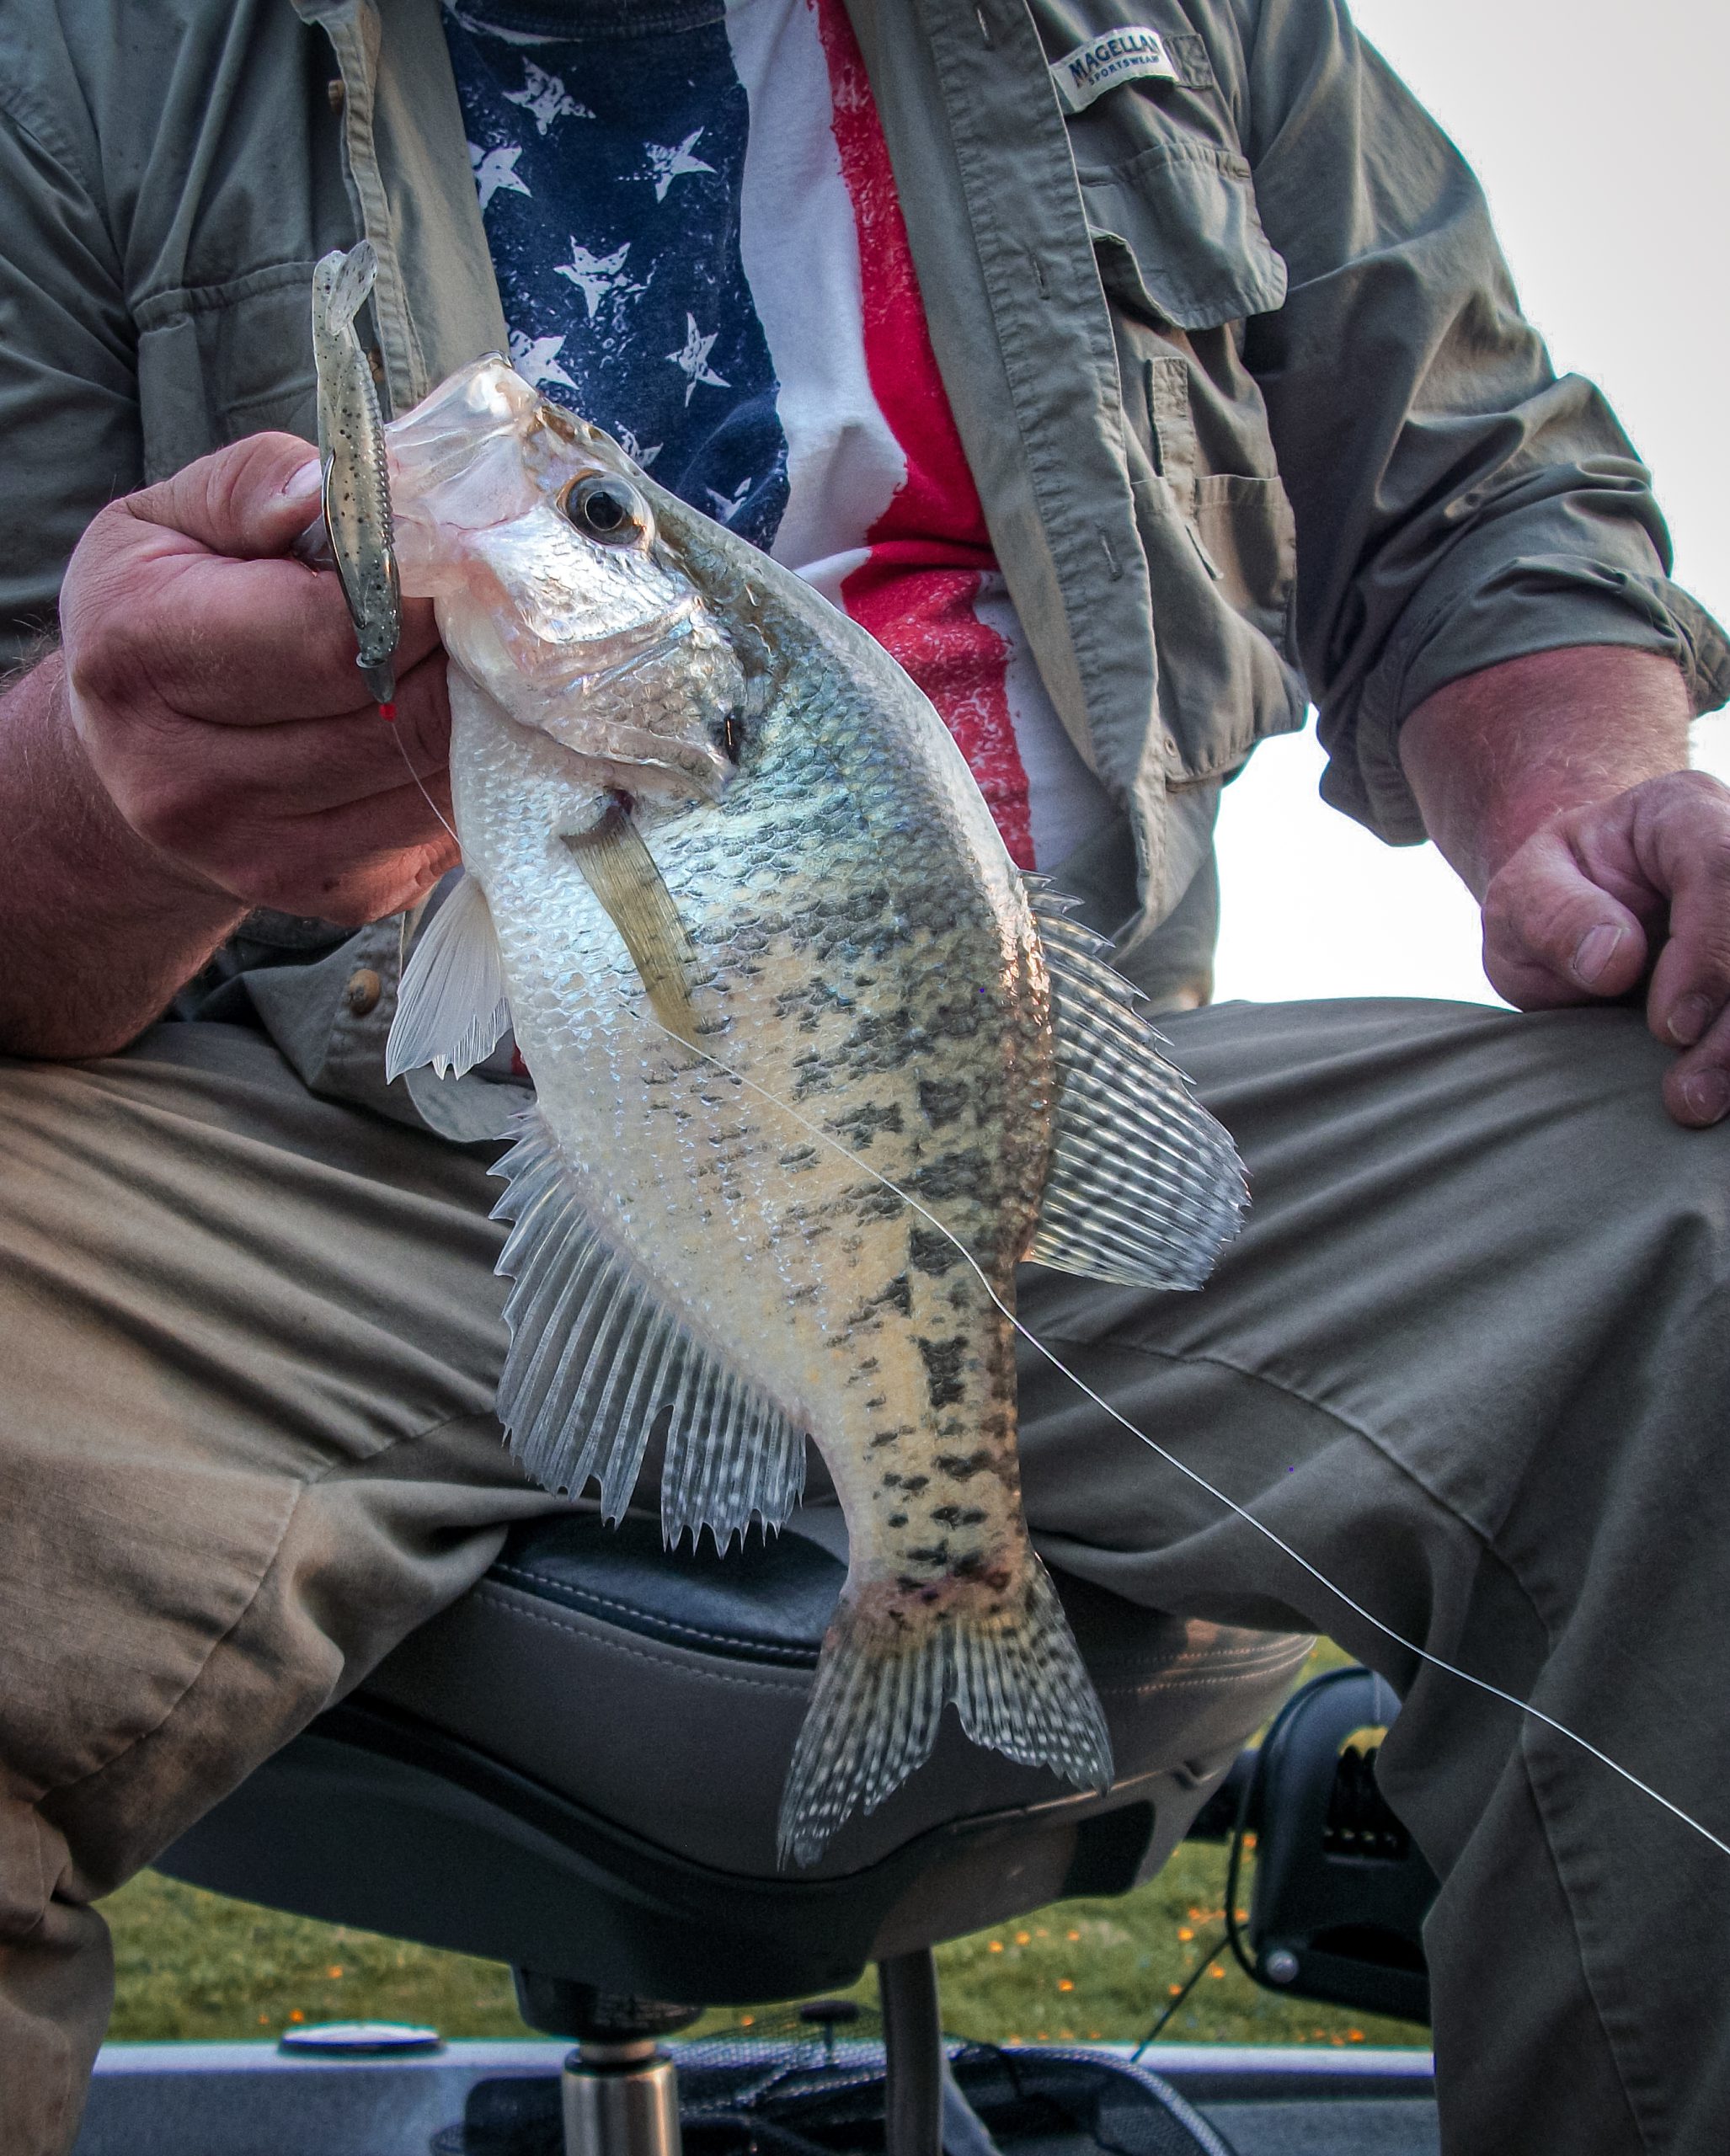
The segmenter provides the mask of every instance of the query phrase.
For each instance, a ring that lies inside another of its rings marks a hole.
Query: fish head
[[[665,803],[716,798],[734,770],[728,747],[748,692],[747,668],[723,619],[662,532],[654,502],[668,503],[604,432],[547,401],[496,355],[462,368],[387,430],[398,559],[404,594],[434,599],[446,650],[513,721],[543,732],[584,760],[595,782]]]

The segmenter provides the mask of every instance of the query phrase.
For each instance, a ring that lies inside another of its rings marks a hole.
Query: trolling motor
[[[1439,1887],[1434,1875],[1375,1783],[1375,1741],[1351,1741],[1387,1728],[1397,1714],[1397,1698],[1384,1680],[1356,1666],[1323,1673],[1305,1686],[1281,1709],[1258,1750],[1244,1752],[1193,1826],[1189,1838],[1230,1842],[1225,1914],[1233,1951],[1248,1975],[1269,1990],[1425,2023],[1431,2018],[1421,1926]],[[1255,1874],[1246,1932],[1239,1928],[1236,1910],[1242,1857],[1248,1836],[1255,1836]]]

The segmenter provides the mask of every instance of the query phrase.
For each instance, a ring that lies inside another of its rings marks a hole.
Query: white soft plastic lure
[[[608,1515],[623,1512],[656,1425],[667,1432],[660,1506],[668,1537],[778,1526],[800,1497],[807,1435],[824,1454],[849,1526],[850,1563],[783,1799],[782,1852],[809,1862],[854,1807],[876,1806],[929,1752],[948,1702],[974,1739],[1089,1787],[1109,1780],[1110,1748],[1099,1705],[1022,1516],[1015,1442],[1014,1269],[1024,1255],[1108,1279],[1194,1286],[1236,1224],[1244,1190],[1237,1159],[1065,905],[1015,871],[962,756],[930,705],[876,643],[791,574],[649,483],[608,438],[548,403],[498,359],[466,367],[387,431],[403,590],[434,599],[451,664],[452,801],[467,873],[410,958],[388,1065],[467,1070],[511,1026],[537,1096],[505,1163],[510,1342],[498,1403],[515,1454],[551,1488],[599,1487]],[[780,1100],[836,1145],[813,1144]]]
[[[395,695],[394,658],[400,635],[400,595],[392,542],[391,502],[386,467],[384,427],[371,367],[355,329],[355,318],[371,291],[377,273],[375,250],[365,239],[346,255],[336,251],[320,259],[314,270],[312,315],[324,521],[328,544],[354,621],[359,647],[358,663],[371,694],[387,708]]]

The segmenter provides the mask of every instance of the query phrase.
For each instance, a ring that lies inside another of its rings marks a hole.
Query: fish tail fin
[[[315,286],[323,328],[334,334],[350,327],[372,289],[378,265],[372,241],[364,238],[345,254],[337,251],[320,260]]]
[[[885,1600],[880,1590],[845,1591],[825,1641],[810,1705],[798,1739],[782,1799],[777,1835],[781,1863],[810,1864],[853,1810],[873,1811],[921,1764],[933,1748],[945,1704],[953,1702],[967,1736],[1021,1764],[1045,1766],[1078,1786],[1104,1790],[1113,1777],[1110,1740],[1100,1704],[1049,1575],[1030,1551],[1019,1578],[1006,1593],[986,1593],[974,1582],[947,1583],[942,1601],[928,1606],[900,1593]]]

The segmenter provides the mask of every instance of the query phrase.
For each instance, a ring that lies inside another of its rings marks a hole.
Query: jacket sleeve
[[[1713,619],[1669,579],[1669,541],[1645,472],[1600,393],[1578,376],[1556,377],[1540,337],[1523,318],[1477,183],[1450,142],[1355,29],[1339,0],[1265,0],[1252,14],[1245,136],[1263,224],[1290,272],[1285,306],[1247,324],[1245,358],[1262,384],[1280,470],[1296,513],[1299,646],[1330,759],[1324,796],[1392,841],[1425,835],[1397,756],[1398,728],[1409,711],[1447,681],[1512,656],[1576,644],[1620,644],[1666,654],[1682,667],[1697,712],[1730,699],[1730,648]]]
[[[120,262],[102,212],[91,165],[46,105],[20,85],[16,70],[0,79],[0,668],[27,653],[35,638],[54,624],[59,586],[67,560],[91,517],[108,500],[141,483],[141,446],[132,328],[123,298]]]

